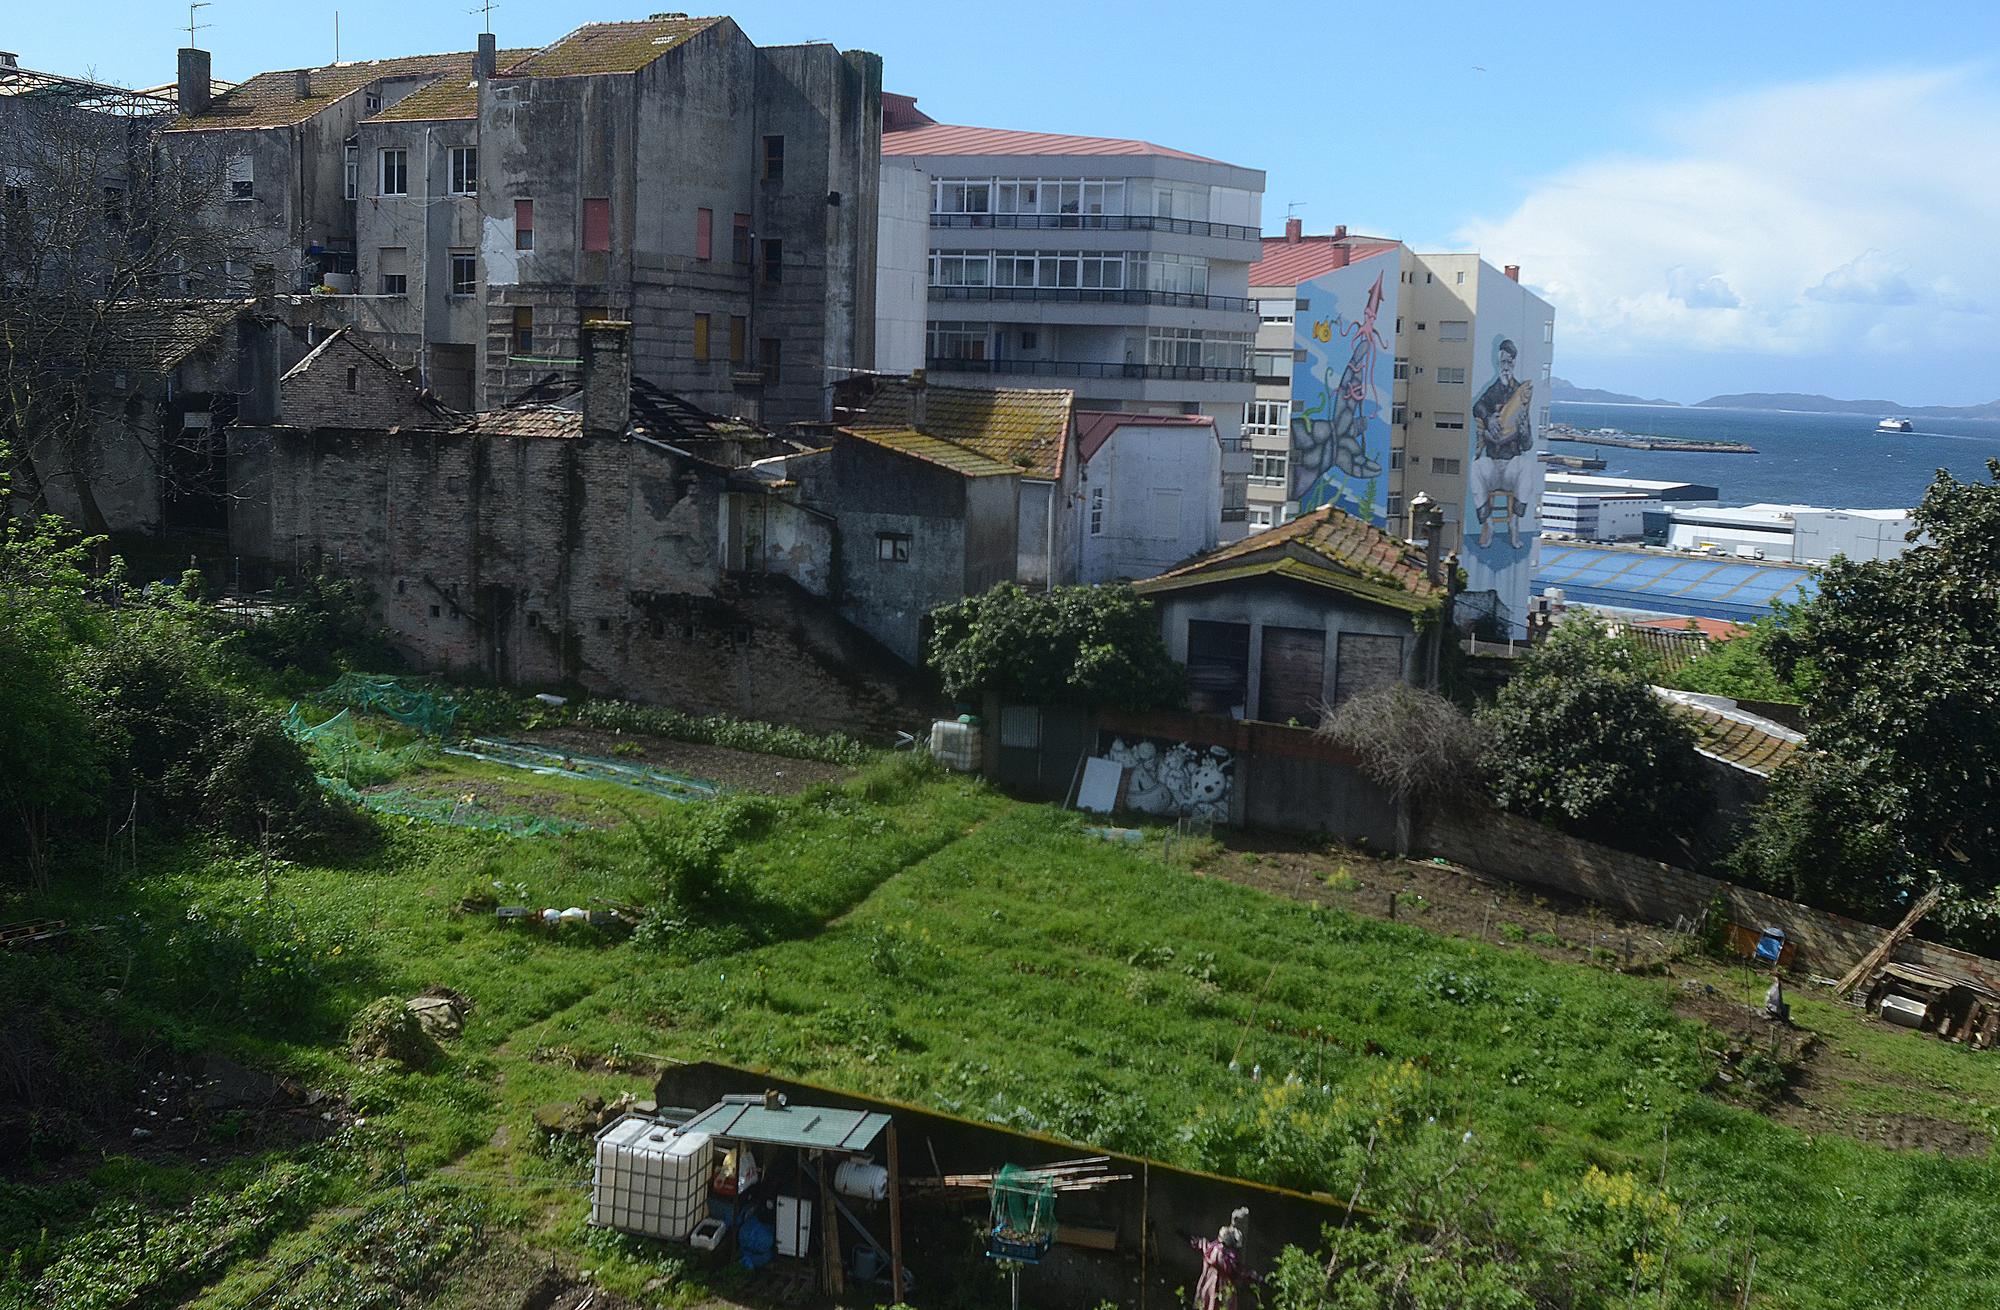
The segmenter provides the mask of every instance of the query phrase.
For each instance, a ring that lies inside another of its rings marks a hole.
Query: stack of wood
[[[1112,1183],[1131,1180],[1133,1175],[1108,1173],[1109,1157],[1100,1156],[1059,1162],[1017,1171],[1012,1177],[1016,1182],[1030,1183],[1045,1182],[1057,1193],[1090,1191]],[[970,1174],[953,1174],[909,1180],[909,1187],[920,1190],[990,1192],[998,1178],[997,1172]]]

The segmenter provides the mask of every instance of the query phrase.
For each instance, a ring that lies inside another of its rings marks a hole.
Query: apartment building
[[[1509,628],[1524,628],[1536,544],[1542,471],[1535,448],[1547,415],[1554,332],[1552,307],[1520,284],[1518,266],[1494,267],[1473,253],[1423,254],[1394,239],[1351,234],[1305,235],[1299,220],[1289,219],[1283,236],[1264,239],[1262,258],[1249,275],[1260,323],[1254,357],[1257,386],[1243,426],[1253,465],[1249,492],[1251,525],[1268,526],[1328,503],[1406,534],[1408,505],[1423,493],[1444,511],[1442,549],[1458,554],[1468,576],[1467,612],[1486,609]]]
[[[912,171],[929,179],[929,243],[925,271],[925,364],[941,380],[963,385],[1050,386],[1073,390],[1080,410],[1210,416],[1225,451],[1221,538],[1235,541],[1245,531],[1248,460],[1240,451],[1240,427],[1254,390],[1249,359],[1257,322],[1249,294],[1249,267],[1259,256],[1263,172],[1141,141],[938,124],[906,97],[889,96],[882,148],[885,172],[906,185]]]
[[[210,96],[207,52],[181,51],[180,121],[166,134],[169,143],[224,142],[231,155],[229,192],[217,202],[231,228],[251,233],[242,262],[275,262],[291,291],[339,303],[350,321],[447,402],[469,408],[502,401],[554,374],[575,374],[582,324],[600,318],[633,323],[632,364],[641,378],[713,410],[782,422],[825,417],[828,381],[873,363],[877,189],[880,179],[880,57],[823,44],[759,48],[729,19],[660,14],[640,21],[586,24],[543,49],[501,51],[489,35],[475,51],[267,73]]]

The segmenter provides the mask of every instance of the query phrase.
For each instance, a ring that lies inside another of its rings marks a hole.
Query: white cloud
[[[1988,235],[2000,228],[2000,171],[1991,167],[1993,141],[2000,138],[2000,98],[1968,71],[1859,77],[1787,86],[1717,101],[1661,125],[1661,146],[1647,155],[1597,159],[1534,183],[1512,214],[1469,221],[1457,236],[1494,260],[1523,264],[1525,279],[1556,304],[1564,355],[1587,358],[1745,354],[1836,360],[1859,348],[1902,359],[1905,370],[1953,351],[1962,364],[1994,364],[1993,326],[1967,323],[2000,301],[2000,263]]]

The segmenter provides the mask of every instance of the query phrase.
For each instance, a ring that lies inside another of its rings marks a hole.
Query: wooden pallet
[[[30,945],[64,935],[69,931],[66,921],[55,919],[42,919],[0,926],[0,947],[11,948]]]

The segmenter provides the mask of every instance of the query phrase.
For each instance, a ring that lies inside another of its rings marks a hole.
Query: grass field
[[[1797,1129],[1710,1091],[1724,1037],[1675,1013],[1688,975],[1748,1000],[1743,971],[1691,961],[1670,977],[1634,977],[1539,955],[1526,943],[1472,941],[1246,887],[1197,866],[1231,857],[1196,848],[1193,862],[1093,840],[1074,817],[896,762],[787,798],[680,805],[453,759],[414,778],[614,827],[543,839],[381,822],[374,846],[328,865],[279,867],[190,847],[142,851],[138,876],[6,910],[108,925],[60,954],[0,959],[0,984],[56,1026],[123,1049],[219,1050],[343,1095],[354,1122],[334,1140],[190,1160],[97,1143],[0,1186],[0,1305],[239,1304],[273,1287],[280,1305],[480,1304],[455,1261],[474,1228],[587,1269],[611,1292],[651,1303],[700,1298],[669,1251],[587,1229],[581,1156],[538,1148],[532,1110],[589,1092],[645,1091],[655,1059],[720,1058],[1204,1168],[1333,1193],[1427,1225],[1456,1197],[1480,1211],[1494,1260],[1538,1250],[1520,1286],[1579,1305],[1728,1304],[1754,1250],[1756,1304],[1777,1307],[1986,1306],[2000,1248],[2000,1175],[1988,1153],[1951,1159]],[[1800,997],[1797,1014],[1841,1059],[1855,1116],[1920,1110],[1988,1131],[2000,1087],[1996,1058],[1860,1024],[1848,1011]],[[675,929],[624,941],[585,927],[543,934],[456,908],[482,896],[552,906],[662,903],[646,833],[661,841],[700,832],[721,852],[719,890]],[[415,1074],[359,1066],[344,1053],[347,1018],[369,1000],[440,984],[476,1004],[443,1064]],[[408,1169],[434,1241],[397,1254],[374,1187]],[[339,1270],[407,1274],[403,1300],[347,1300]],[[66,1072],[120,1079],[83,1047],[61,1053]],[[1897,1095],[1870,1091],[1869,1071],[1893,1076]]]

